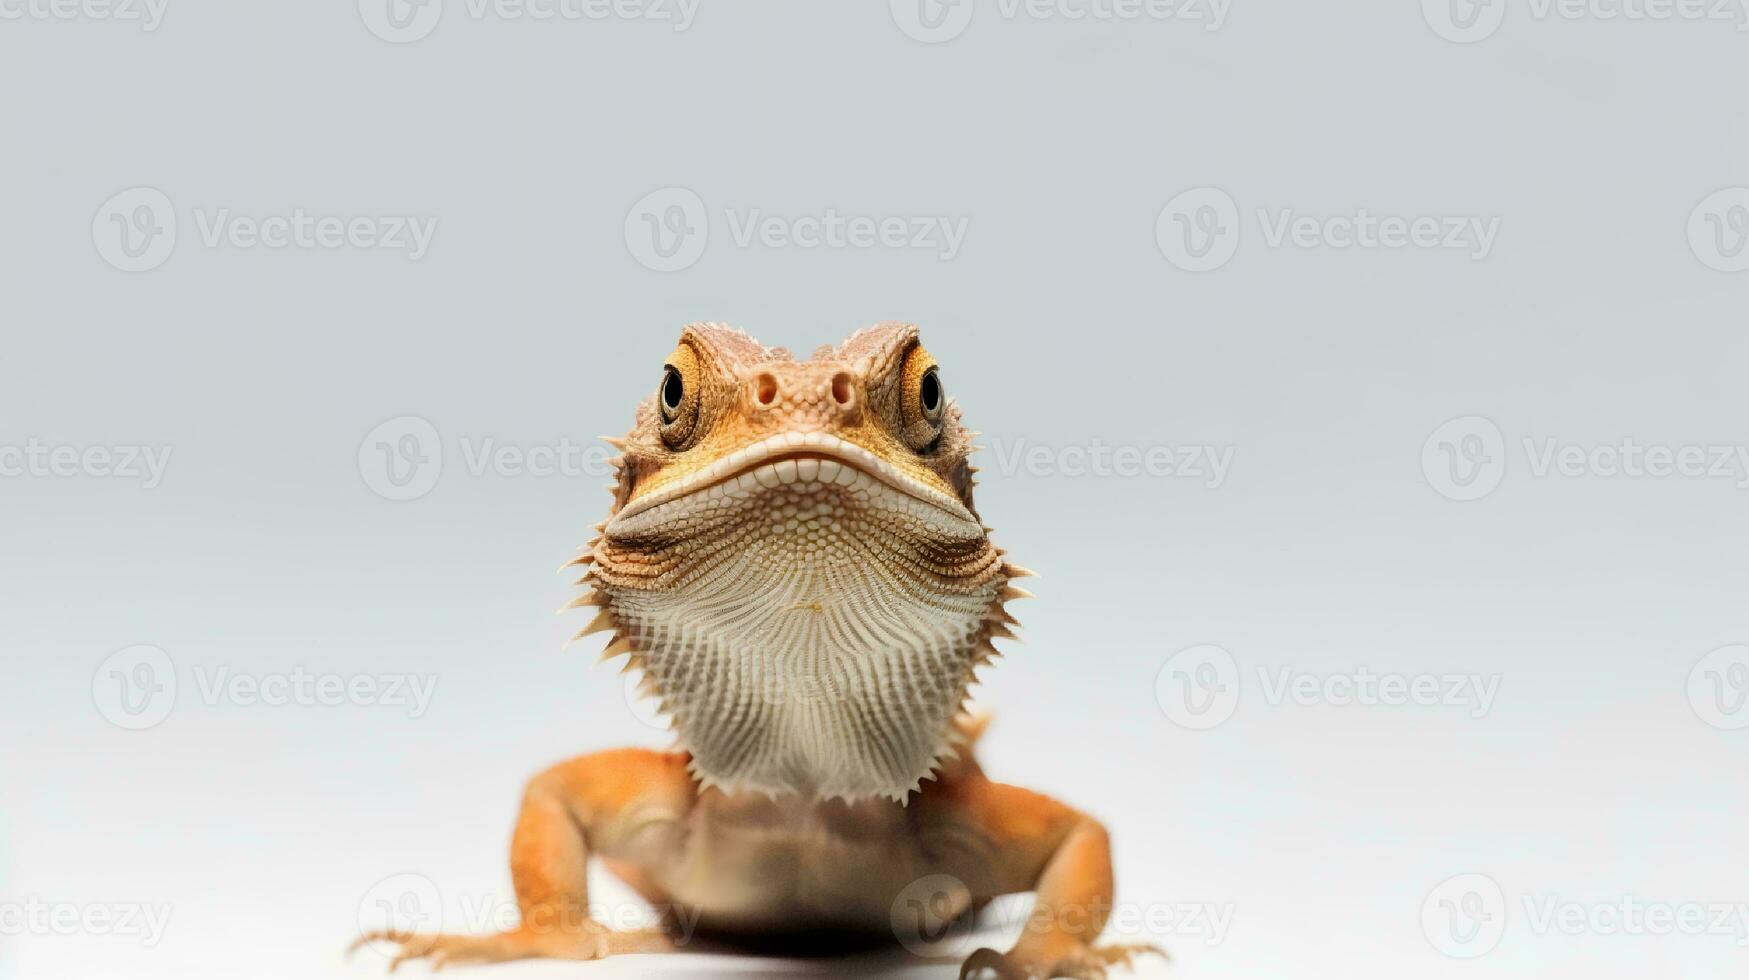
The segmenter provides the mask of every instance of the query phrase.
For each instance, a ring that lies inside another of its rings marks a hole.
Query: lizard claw
[[[985,970],[993,971],[1000,980],[1030,980],[1027,973],[1010,962],[1007,957],[993,949],[984,947],[973,952],[963,964],[959,976],[959,980],[965,980]]]
[[[662,931],[654,929],[617,932],[592,924],[584,930],[541,932],[521,930],[481,935],[418,934],[399,930],[379,930],[361,935],[348,951],[349,955],[363,945],[380,941],[395,943],[399,948],[390,959],[388,969],[391,973],[407,961],[425,959],[433,972],[453,965],[497,963],[539,957],[575,960],[593,960],[624,953],[673,951],[673,944]]]
[[[992,971],[998,980],[1046,980],[1050,978],[1066,978],[1070,980],[1106,980],[1112,967],[1130,968],[1136,956],[1150,954],[1169,959],[1164,949],[1151,943],[1100,947],[1081,946],[1055,956],[1044,956],[1018,948],[1005,955],[989,948],[981,948],[972,953],[962,965],[959,980],[965,980],[983,971]]]

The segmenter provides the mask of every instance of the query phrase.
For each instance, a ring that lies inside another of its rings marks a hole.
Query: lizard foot
[[[1111,967],[1130,967],[1137,955],[1154,954],[1166,959],[1168,954],[1161,948],[1152,944],[1118,945],[1095,947],[1078,944],[1066,950],[1047,951],[1019,946],[1005,955],[987,947],[972,953],[961,967],[960,980],[976,976],[985,971],[993,973],[998,980],[1046,980],[1050,978],[1067,978],[1071,980],[1106,980]]]
[[[667,934],[658,929],[618,932],[592,924],[584,930],[543,932],[518,930],[482,935],[421,934],[397,930],[382,930],[363,934],[349,949],[349,954],[367,943],[385,940],[400,945],[390,962],[388,971],[393,972],[404,962],[425,958],[433,971],[454,965],[476,965],[534,958],[593,960],[617,954],[667,952],[674,948]]]

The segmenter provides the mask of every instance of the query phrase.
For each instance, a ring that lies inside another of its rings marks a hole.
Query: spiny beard
[[[979,527],[878,487],[799,484],[674,500],[609,529],[595,547],[592,577],[618,633],[617,645],[634,654],[705,786],[817,797],[905,799],[950,750],[951,719],[963,703],[975,668],[992,653],[991,635],[1007,635],[1001,601],[1010,570]]]

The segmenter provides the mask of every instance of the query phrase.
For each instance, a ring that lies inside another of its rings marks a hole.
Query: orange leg
[[[1024,891],[1036,892],[1036,903],[1017,945],[1005,954],[987,948],[975,951],[962,966],[961,980],[988,970],[1003,980],[1057,977],[1103,980],[1112,966],[1128,966],[1135,955],[1148,953],[1166,956],[1156,945],[1094,946],[1111,913],[1114,889],[1108,832],[1095,820],[1056,801],[1027,790],[987,781],[975,774],[956,786],[949,786],[935,804],[946,807],[948,818],[974,829],[989,846],[987,862],[967,875],[977,899]]]
[[[353,947],[381,939],[398,943],[401,948],[390,964],[391,971],[409,959],[428,959],[434,968],[540,957],[589,961],[618,953],[659,952],[673,947],[661,929],[626,932],[613,931],[589,918],[586,867],[591,854],[638,864],[669,859],[678,854],[682,820],[694,801],[693,785],[682,755],[639,750],[616,750],[580,757],[546,770],[529,782],[511,844],[511,871],[521,919],[516,929],[485,935],[416,934],[389,930],[363,935]]]

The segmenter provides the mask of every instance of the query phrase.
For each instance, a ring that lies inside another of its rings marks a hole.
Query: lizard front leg
[[[388,930],[365,934],[353,946],[384,939],[400,944],[389,970],[410,959],[428,958],[434,969],[456,964],[489,963],[531,958],[591,960],[614,954],[671,950],[670,938],[660,929],[615,933],[589,918],[586,867],[591,854],[638,865],[678,856],[683,818],[694,801],[694,790],[682,755],[641,750],[616,750],[579,757],[542,772],[528,783],[511,844],[511,871],[521,920],[515,929],[484,935],[418,934]]]
[[[1094,946],[1111,913],[1114,890],[1108,835],[1104,827],[1090,817],[1056,801],[1030,791],[973,777],[948,797],[949,816],[971,829],[988,844],[983,867],[967,870],[968,879],[980,901],[1004,894],[1035,891],[1037,900],[1019,942],[1006,954],[988,948],[976,950],[961,967],[961,980],[988,970],[1003,980],[1031,980],[1062,977],[1078,980],[1103,980],[1112,966],[1128,966],[1136,955],[1151,953],[1165,957],[1165,952],[1155,945]]]

